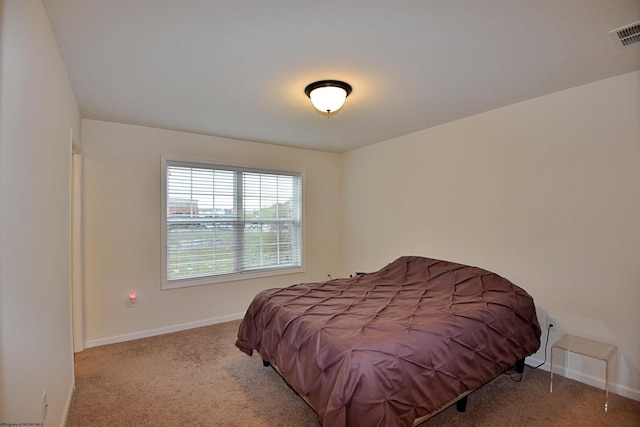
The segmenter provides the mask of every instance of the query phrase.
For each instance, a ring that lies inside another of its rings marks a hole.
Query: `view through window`
[[[249,169],[174,161],[166,162],[166,190],[165,195],[166,211],[165,262],[167,283],[177,283],[199,278],[301,267],[301,175],[297,173]]]

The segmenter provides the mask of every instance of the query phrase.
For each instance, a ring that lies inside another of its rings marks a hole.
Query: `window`
[[[264,170],[163,159],[164,182],[163,201],[163,288],[173,288],[255,276],[279,274],[302,269],[302,222],[301,173]]]

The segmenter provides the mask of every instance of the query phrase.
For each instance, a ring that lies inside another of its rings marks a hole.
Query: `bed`
[[[523,367],[525,357],[535,353],[540,345],[540,329],[532,296],[501,276],[477,267],[417,256],[403,256],[376,272],[318,283],[305,283],[260,292],[252,301],[239,327],[236,347],[250,355],[256,350],[266,365],[272,364],[285,380],[318,414],[320,423],[325,426],[412,426],[416,420],[423,420],[471,393],[517,363]]]

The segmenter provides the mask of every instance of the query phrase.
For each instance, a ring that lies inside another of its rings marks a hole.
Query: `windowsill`
[[[217,276],[209,276],[200,278],[169,281],[163,280],[161,290],[166,290],[177,289],[195,286],[209,285],[236,281],[251,280],[282,275],[286,275],[303,273],[306,271],[304,267],[290,267],[288,268],[277,268],[266,270],[262,270],[254,272],[235,273]]]

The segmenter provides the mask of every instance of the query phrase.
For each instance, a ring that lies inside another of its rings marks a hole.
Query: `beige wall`
[[[635,72],[502,108],[344,154],[344,230],[345,266],[352,270],[374,270],[401,255],[420,255],[477,265],[499,273],[527,290],[535,299],[544,323],[547,312],[557,316],[561,330],[615,343],[621,352],[618,392],[640,399],[640,236],[640,72]],[[575,360],[572,365],[580,379],[601,385],[604,368],[587,360]],[[550,334],[551,342],[561,334]],[[535,355],[541,362],[544,353]]]
[[[196,326],[240,316],[246,309],[254,295],[262,289],[308,281],[325,280],[328,274],[339,275],[343,273],[342,265],[340,224],[341,220],[341,165],[339,155],[151,128],[87,120],[83,120],[84,259],[85,337],[89,346],[164,332],[189,326]],[[253,280],[237,281],[171,290],[161,290],[161,181],[161,155],[185,157],[284,170],[304,172],[306,272]],[[129,291],[136,291],[138,296],[137,308],[128,308],[127,300]]]
[[[79,111],[43,7],[39,0],[0,0],[0,201],[1,205],[0,224],[0,423],[39,423],[43,421],[42,393],[46,390],[48,405],[45,425],[63,425],[73,385],[73,365],[70,298],[70,197],[71,128],[79,147]]]

